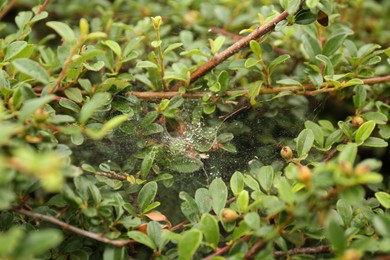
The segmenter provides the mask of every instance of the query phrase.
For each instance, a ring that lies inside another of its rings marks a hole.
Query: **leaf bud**
[[[352,125],[358,127],[364,123],[364,119],[360,116],[354,116],[352,119]]]
[[[353,172],[353,166],[350,162],[346,161],[341,161],[340,164],[340,166],[342,173],[346,175],[346,176],[350,176]]]
[[[238,216],[236,212],[234,210],[230,209],[224,209],[222,212],[222,218],[224,222],[228,223],[232,222],[236,220]]]
[[[371,167],[369,165],[365,164],[359,164],[355,167],[355,171],[354,172],[356,176],[361,176],[371,171]]]
[[[159,30],[161,23],[162,25],[162,20],[161,16],[157,16],[155,17],[151,17],[152,23],[155,30]]]
[[[361,259],[361,257],[358,251],[354,249],[348,249],[348,251],[347,249],[341,257],[341,260],[357,260]]]
[[[300,165],[302,166],[299,166],[298,175],[297,177],[300,182],[306,183],[310,182],[312,175],[312,173],[309,167]]]
[[[80,31],[82,35],[87,35],[89,32],[89,26],[88,22],[85,18],[81,18],[79,23]]]
[[[281,149],[280,153],[282,158],[288,160],[292,158],[293,157],[293,153],[292,149],[288,146],[283,146]]]

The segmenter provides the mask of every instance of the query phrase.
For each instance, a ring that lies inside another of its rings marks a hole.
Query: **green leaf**
[[[111,100],[111,96],[109,93],[105,92],[103,93],[96,93],[90,100],[86,102],[81,109],[79,116],[79,122],[82,124],[86,123],[86,122],[97,110]]]
[[[263,81],[259,81],[254,84],[251,84],[248,93],[248,97],[249,95],[251,105],[255,105],[256,103],[256,97],[259,95],[261,87],[262,87]]]
[[[278,84],[292,86],[301,86],[303,85],[299,82],[293,79],[287,78],[279,80],[276,83]]]
[[[389,209],[390,207],[390,194],[385,192],[380,191],[382,192],[377,192],[376,191],[375,196],[383,207],[387,209]]]
[[[338,161],[341,163],[342,162],[348,162],[352,165],[354,165],[355,160],[357,153],[357,144],[353,143],[348,143],[348,144],[344,146],[338,157]]]
[[[155,63],[148,61],[139,61],[136,66],[138,68],[158,68],[158,67]]]
[[[232,191],[235,196],[239,194],[244,188],[244,179],[242,173],[238,171],[235,171],[230,180],[230,187]]]
[[[103,256],[103,260],[120,260],[125,259],[125,252],[126,248],[124,247],[118,247],[111,245],[106,245],[104,249]]]
[[[75,88],[67,88],[64,92],[67,97],[71,100],[77,103],[81,103],[83,99],[82,94],[80,90],[81,89]]]
[[[44,253],[60,244],[63,239],[63,236],[61,231],[57,229],[46,228],[38,231],[33,231],[27,234],[25,239],[20,246],[17,253],[20,257],[21,260],[24,257],[43,254]]]
[[[3,230],[0,234],[0,255],[3,256],[11,255],[12,253],[16,251],[18,246],[24,237],[25,235],[23,229],[19,226],[13,226],[8,230]]]
[[[264,191],[265,191],[268,193],[269,193],[272,187],[274,179],[275,176],[273,167],[271,166],[264,166],[260,168],[258,173],[257,174],[257,178],[260,184]]]
[[[326,231],[325,232],[326,236],[330,243],[332,247],[337,253],[341,255],[343,253],[347,246],[347,241],[345,236],[344,231],[340,225],[333,220],[328,224]]]
[[[47,71],[38,63],[32,60],[25,58],[21,58],[13,61],[12,62],[16,69],[21,72],[31,77],[36,80],[41,82],[45,84],[49,84],[49,75]]]
[[[359,145],[361,144],[368,139],[375,128],[376,125],[374,121],[370,120],[362,124],[356,132],[355,139],[356,143]]]
[[[174,50],[184,45],[182,44],[184,43],[172,43],[174,44],[170,44],[164,51],[163,54],[165,55]]]
[[[313,145],[314,139],[314,135],[312,130],[308,129],[304,129],[298,136],[296,140],[296,149],[299,156],[302,156],[308,154]]]
[[[319,4],[320,0],[306,0],[306,3],[307,7],[311,9],[314,8]]]
[[[302,0],[290,0],[288,4],[288,6],[287,11],[289,15],[293,15],[298,11],[301,1]]]
[[[195,172],[202,168],[203,164],[201,160],[197,158],[186,157],[184,156],[180,156],[175,158],[170,162],[169,168],[174,171],[176,172],[183,173],[190,173]]]
[[[51,22],[47,22],[46,25],[54,30],[67,42],[71,44],[74,44],[76,41],[75,35],[73,31],[66,23],[55,21],[49,21]]]
[[[305,121],[305,126],[307,129],[311,129],[314,135],[314,139],[317,144],[321,147],[323,147],[325,139],[324,138],[324,134],[321,127],[315,123],[311,121]]]
[[[333,65],[331,61],[328,56],[322,55],[318,55],[317,54],[316,59],[320,61],[325,65],[325,69],[323,71],[324,76],[331,77],[333,77],[334,73],[334,70]]]
[[[218,53],[218,52],[221,48],[223,46],[223,42],[224,43],[226,38],[223,36],[219,36],[214,40],[209,39],[210,43],[211,51],[214,55]]]
[[[244,177],[244,181],[245,185],[249,187],[250,188],[255,191],[259,191],[260,189],[259,183],[257,182],[255,178],[254,178],[250,175],[249,174],[245,174]]]
[[[185,191],[181,191],[179,194],[179,198],[183,200],[180,207],[182,212],[187,218],[189,220],[192,222],[198,222],[199,220],[200,210],[199,210],[197,202],[186,192]]]
[[[353,210],[351,205],[346,201],[342,199],[339,199],[336,204],[337,210],[339,214],[343,220],[345,227],[349,227],[351,220],[353,216]]]
[[[249,200],[249,194],[247,190],[242,190],[239,194],[237,198],[237,203],[238,209],[240,213],[244,213],[248,210]]]
[[[227,200],[227,188],[224,182],[221,178],[215,178],[210,185],[209,189],[212,199],[212,207],[215,214],[219,215],[220,211],[224,208]]]
[[[23,121],[29,117],[32,116],[35,111],[42,107],[46,104],[54,100],[56,96],[52,95],[48,95],[46,96],[42,96],[38,98],[32,99],[29,100],[25,102],[20,110],[19,116],[19,120],[22,121]]]
[[[292,187],[286,178],[283,178],[275,185],[278,190],[279,195],[281,199],[285,202],[290,205],[292,205],[294,201],[294,193]]]
[[[295,23],[298,24],[303,25],[307,25],[312,23],[316,21],[317,19],[317,14],[312,13],[310,10],[304,10],[302,9],[298,11],[298,12],[295,16]]]
[[[158,187],[156,182],[152,181],[153,182],[149,182],[143,186],[139,193],[138,192],[137,201],[138,205],[142,213],[148,207],[150,203],[152,203],[157,193],[157,191]]]
[[[380,112],[368,112],[361,115],[366,121],[367,121],[371,120],[375,122],[375,123],[379,125],[383,125],[387,123],[388,119],[386,115]]]
[[[363,108],[365,106],[366,102],[367,92],[365,87],[361,85],[355,87],[355,95],[353,96],[353,100],[355,108],[359,110]]]
[[[388,143],[382,139],[380,138],[374,137],[370,137],[365,140],[365,141],[362,145],[362,146],[369,147],[379,147],[377,148],[383,147],[387,147],[388,145]]]
[[[258,64],[259,63],[259,59],[254,58],[250,57],[247,59],[246,60],[244,65],[246,69],[247,67],[247,69],[252,67]]]
[[[149,172],[152,167],[155,158],[156,152],[156,151],[152,149],[144,158],[142,162],[140,170],[141,178],[145,180],[149,173]]]
[[[196,190],[195,195],[195,200],[201,214],[206,213],[210,211],[212,206],[212,198],[210,193],[209,190],[208,190],[204,188],[200,188]]]
[[[347,123],[343,121],[339,121],[338,124],[339,127],[342,132],[347,136],[349,141],[352,141],[353,137],[353,129],[350,124]]]
[[[211,244],[216,248],[219,242],[220,233],[218,223],[215,217],[211,215],[208,213],[204,213],[201,218],[200,223],[200,227],[203,232],[204,237],[206,242],[210,243]]]
[[[262,50],[259,43],[257,41],[253,40],[251,40],[249,46],[250,44],[250,48],[254,54],[258,57],[261,57],[262,55]]]
[[[331,36],[326,42],[323,47],[322,55],[329,57],[335,54],[336,52],[341,46],[348,35],[344,32],[343,32]]]
[[[149,237],[145,234],[139,231],[129,231],[127,234],[129,238],[130,238],[156,251],[157,247],[150,237]]]
[[[122,57],[122,51],[120,45],[116,42],[112,40],[108,40],[104,41],[104,44],[110,48],[118,57]],[[138,64],[137,65],[138,67]]]
[[[290,55],[286,54],[284,54],[279,56],[270,63],[268,68],[270,76],[273,72],[278,65],[284,62],[290,58]]]
[[[27,46],[27,42],[23,41],[15,41],[11,43],[10,43],[7,48],[6,53],[4,57],[4,61],[8,61],[15,57],[16,56],[24,50]]]
[[[183,235],[179,241],[178,246],[178,252],[179,260],[190,260],[200,245],[202,240],[202,232],[198,230],[194,229],[191,230],[187,231],[183,233]]]

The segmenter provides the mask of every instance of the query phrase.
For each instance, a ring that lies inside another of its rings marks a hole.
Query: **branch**
[[[288,15],[287,11],[283,11],[283,12],[273,19],[267,23],[262,26],[256,28],[253,32],[239,40],[229,47],[220,53],[216,55],[210,60],[205,63],[199,67],[193,72],[191,73],[190,82],[191,83],[195,81],[210,71],[218,65],[227,59],[240,50],[248,46],[251,40],[255,40],[265,35],[270,32],[275,28],[278,23],[286,19]],[[184,82],[180,81],[175,85],[171,89],[175,91],[179,89],[179,87],[183,86]]]
[[[313,89],[317,88],[312,84],[307,84],[300,86],[290,86],[267,88],[262,88],[258,94],[274,94],[279,93],[283,91],[290,91],[299,94],[312,96],[317,95],[323,93],[332,92],[340,89],[334,88],[334,83],[326,82],[322,84],[321,88],[314,90]],[[199,99],[203,97],[207,92],[202,92],[186,93],[182,94],[177,91],[171,91],[169,92],[128,92],[125,94],[135,96],[141,99],[158,99],[171,98],[175,96],[181,96],[188,99]],[[367,85],[372,85],[380,83],[390,82],[390,74],[385,76],[378,76],[370,78],[362,79],[363,83]],[[244,90],[238,90],[226,91],[223,96],[229,96],[234,95],[241,94],[245,96],[248,95],[248,90],[242,89]],[[344,81],[340,84],[346,83],[348,81]]]
[[[202,259],[205,260],[210,260],[215,256],[223,255],[225,253],[235,244],[233,243],[231,243],[219,249],[214,253]],[[249,235],[247,235],[239,239],[239,241],[248,241],[251,236]]]
[[[123,181],[127,180],[127,177],[124,175],[119,175],[110,173],[102,172],[95,172],[94,174],[101,176],[103,176],[111,179],[115,179]]]
[[[263,239],[259,239],[257,243],[253,246],[245,256],[244,259],[246,260],[253,259],[257,252],[263,247],[265,243]]]
[[[45,0],[45,2],[39,6],[37,13],[38,14],[42,12],[43,10],[44,12],[45,7],[49,4],[50,0]]]
[[[66,230],[68,230],[80,235],[108,244],[109,244],[120,247],[123,246],[130,244],[136,243],[136,241],[134,240],[111,240],[107,238],[106,238],[101,234],[99,234],[87,231],[71,225],[55,218],[23,209],[19,209],[16,208],[12,211],[34,218],[32,219],[39,219],[57,225]]]
[[[16,4],[17,0],[12,0],[0,13],[0,20],[10,11],[12,7]]]
[[[326,245],[322,246],[314,247],[298,248],[291,249],[286,252],[282,251],[278,251],[274,252],[273,257],[276,258],[285,257],[290,255],[305,254],[315,254],[326,253],[330,252],[330,246]]]

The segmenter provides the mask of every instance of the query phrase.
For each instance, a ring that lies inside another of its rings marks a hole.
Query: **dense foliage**
[[[0,7],[0,259],[128,259],[132,257],[138,259],[221,259],[326,258],[357,259],[390,255],[390,209],[388,152],[390,96],[390,2],[369,0],[206,0],[157,1],[141,0],[45,0],[4,0]]]

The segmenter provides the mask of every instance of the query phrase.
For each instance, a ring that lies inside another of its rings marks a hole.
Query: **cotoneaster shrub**
[[[343,0],[217,1],[189,0],[181,1],[115,0],[43,1],[5,0],[0,5],[0,258],[9,259],[226,259],[322,258],[353,259],[387,258],[390,253],[390,205],[388,165],[390,60],[389,1],[361,1]]]

